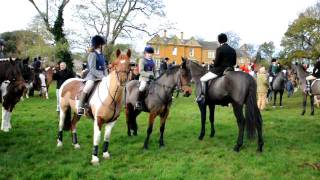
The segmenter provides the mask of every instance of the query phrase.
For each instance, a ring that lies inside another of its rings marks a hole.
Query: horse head
[[[182,57],[182,62],[180,70],[180,79],[179,79],[182,92],[183,92],[184,96],[188,97],[189,96],[192,94],[192,89],[190,84],[191,82],[192,77],[191,75],[191,71],[188,65],[189,61],[188,59]]]
[[[122,54],[119,48],[116,52],[116,60],[113,61],[112,66],[113,67],[121,86],[125,86],[123,85],[127,82],[129,73],[130,71],[130,63],[131,51],[132,50],[128,49],[126,54]]]

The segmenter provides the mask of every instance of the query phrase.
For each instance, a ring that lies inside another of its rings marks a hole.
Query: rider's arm
[[[103,78],[103,74],[99,72],[96,68],[96,54],[92,53],[90,53],[88,57],[88,61],[89,73],[93,75],[98,78]]]
[[[140,76],[144,77],[148,77],[147,73],[144,71],[144,59],[140,59],[139,64],[139,70]]]
[[[216,55],[215,60],[213,66],[213,67],[217,67],[220,66],[221,62],[221,53],[219,47],[216,51]]]

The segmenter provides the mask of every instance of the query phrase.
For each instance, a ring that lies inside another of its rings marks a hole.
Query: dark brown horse
[[[169,110],[171,105],[172,99],[172,94],[177,86],[182,90],[185,96],[189,96],[191,93],[191,89],[189,85],[191,79],[190,72],[186,66],[186,60],[183,60],[182,64],[169,69],[154,81],[150,83],[143,105],[144,106],[143,111],[149,113],[149,125],[147,131],[147,136],[144,143],[144,148],[148,150],[148,145],[150,136],[152,132],[154,121],[157,116],[160,116],[160,137],[159,141],[160,147],[164,146],[163,135],[164,133],[166,120],[169,114]],[[136,118],[140,113],[141,111],[135,109],[134,106],[137,100],[137,97],[139,81],[134,80],[129,82],[126,86],[126,115],[128,130],[128,135],[131,136],[131,132],[132,130],[134,135],[137,135],[137,128]]]
[[[21,60],[15,59],[17,60],[13,60],[11,59],[7,61],[1,61],[0,64],[0,80],[1,90],[0,102],[2,102],[2,117],[1,130],[7,132],[11,129],[11,124],[10,122],[11,118],[11,114],[15,106],[19,101],[26,87],[25,86],[25,82],[23,78],[22,69],[22,64]]]
[[[215,133],[214,124],[214,118],[215,106],[218,105],[227,106],[230,102],[233,107],[234,114],[236,117],[239,130],[238,139],[236,144],[234,150],[238,152],[243,144],[243,139],[245,127],[246,126],[247,133],[249,138],[253,138],[257,131],[258,137],[258,151],[262,152],[264,144],[262,134],[262,118],[259,110],[257,106],[256,93],[256,83],[252,76],[246,73],[242,72],[228,71],[230,72],[226,72],[224,76],[217,78],[208,83],[208,85],[205,102],[198,102],[199,109],[201,113],[201,130],[199,140],[203,139],[205,134],[206,114],[206,107],[209,106],[210,112],[210,116],[209,116],[211,127],[211,132],[210,136],[214,137]],[[189,61],[188,65],[186,66],[190,68],[192,77],[195,82],[197,95],[198,96],[201,91],[201,83],[200,78],[204,75],[206,71],[204,67],[193,61]],[[243,108],[245,104],[246,106],[245,114],[246,118],[243,114]]]

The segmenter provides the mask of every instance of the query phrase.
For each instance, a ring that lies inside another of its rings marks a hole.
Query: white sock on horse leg
[[[11,117],[12,113],[9,111],[7,111],[7,125],[8,129],[11,129],[12,128],[11,123]]]
[[[94,146],[98,146],[100,141],[101,135],[101,131],[98,125],[98,121],[97,118],[95,118],[94,123],[94,140],[93,144]]]
[[[12,126],[8,124],[11,122],[9,122],[10,114],[9,114],[10,112],[6,110],[2,107],[2,119],[1,130],[5,132],[9,132],[9,126]]]
[[[117,121],[113,121],[113,122],[108,123],[105,128],[104,143],[107,143],[107,147],[105,148],[104,146],[103,153],[103,158],[108,159],[110,158],[110,153],[109,155],[108,147],[110,139],[112,129],[114,126],[116,122]]]
[[[5,127],[5,111],[3,107],[2,108],[2,119],[1,126],[1,130],[4,131]]]
[[[63,131],[63,129],[65,117],[66,116],[64,111],[60,111],[59,116],[60,114],[59,121],[59,131]]]

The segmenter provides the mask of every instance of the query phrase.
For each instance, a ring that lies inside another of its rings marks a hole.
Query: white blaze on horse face
[[[121,60],[120,63],[122,64],[126,62],[126,60]]]

